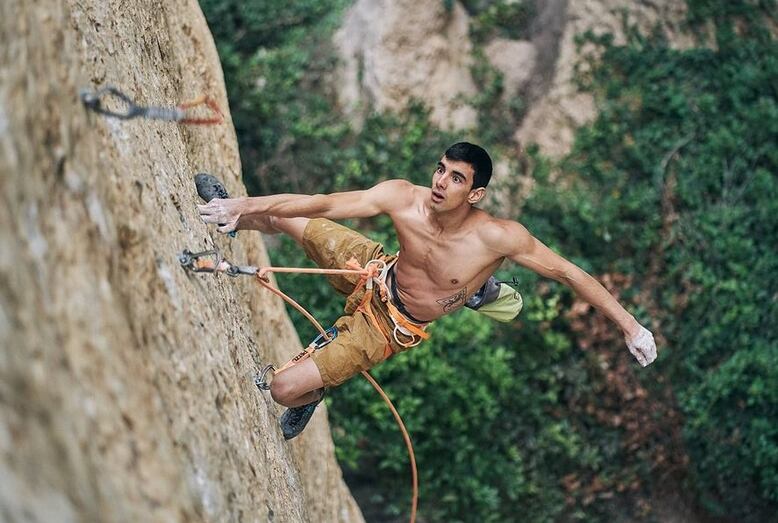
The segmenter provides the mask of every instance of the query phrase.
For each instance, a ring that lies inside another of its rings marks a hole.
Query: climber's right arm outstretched
[[[367,190],[353,191],[328,194],[305,195],[299,194],[280,194],[267,196],[215,199],[204,205],[198,205],[199,214],[205,223],[223,224],[217,229],[224,233],[234,230],[240,217],[249,218],[253,215],[258,216],[297,217],[340,219],[369,217],[384,213],[389,214],[405,205],[412,199],[413,185],[405,180],[389,180],[380,183]]]

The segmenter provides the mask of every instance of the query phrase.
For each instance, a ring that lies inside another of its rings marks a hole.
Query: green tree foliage
[[[774,2],[689,2],[692,21],[715,23],[716,47],[674,51],[660,38],[633,34],[628,45],[615,46],[609,36],[586,38],[599,44],[602,57],[585,83],[598,97],[601,112],[595,124],[579,131],[575,148],[563,168],[569,175],[539,189],[524,210],[535,230],[564,241],[565,252],[578,252],[593,265],[635,277],[635,292],[648,293],[644,303],[668,342],[659,367],[672,382],[685,418],[683,435],[691,460],[692,479],[702,502],[711,512],[745,521],[763,521],[778,508],[778,417],[776,360],[778,349],[776,332],[778,276],[778,218],[775,212],[778,194],[776,141],[778,126],[775,81],[778,76],[778,47],[764,23],[767,14],[776,12]]]
[[[487,42],[490,38],[497,37],[520,39],[527,37],[529,26],[535,13],[535,7],[533,2],[525,0],[465,0],[461,2],[468,13],[472,18],[470,22],[471,34],[474,41],[480,43]],[[450,2],[444,2],[448,7]]]
[[[640,318],[660,334],[660,361],[637,374],[616,328],[600,315],[584,310],[566,287],[543,281],[525,270],[497,275],[518,277],[526,309],[511,325],[496,325],[468,310],[434,323],[431,341],[376,368],[374,373],[397,404],[414,438],[421,477],[421,516],[427,521],[600,521],[653,519],[648,501],[662,488],[655,480],[688,465],[690,489],[710,512],[744,521],[764,521],[778,509],[778,395],[776,318],[778,301],[776,164],[778,51],[763,21],[775,12],[774,2],[689,0],[691,31],[715,27],[715,46],[678,51],[656,36],[632,32],[628,43],[618,46],[607,36],[587,36],[601,54],[581,82],[596,95],[600,112],[596,122],[579,131],[573,153],[558,166],[530,151],[535,187],[519,218],[538,237],[588,271],[600,276]],[[439,153],[462,136],[450,136],[430,126],[425,108],[415,105],[403,114],[370,115],[360,130],[352,129],[334,109],[326,79],[335,62],[328,42],[348,0],[298,0],[291,2],[201,0],[221,55],[244,168],[244,179],[251,193],[324,192],[367,187],[386,178],[401,177],[426,186]],[[407,457],[392,418],[368,383],[358,377],[332,392],[328,400],[338,456],[363,508],[378,522],[406,514],[410,492]],[[497,125],[501,114],[518,121],[524,108],[520,100],[503,102],[501,78],[480,60],[474,72],[485,89],[475,101],[482,128],[473,138],[496,155],[512,149],[510,125]],[[465,1],[474,21],[474,40],[522,34],[531,16],[531,2]],[[280,276],[280,285],[302,300],[325,324],[336,320],[344,301],[315,276]],[[387,218],[377,218],[352,224],[392,250],[398,248]],[[270,252],[276,265],[300,266],[309,262],[287,239]],[[313,329],[291,312],[303,339],[313,337]]]
[[[324,77],[335,65],[328,38],[339,19],[346,0],[299,0],[292,2],[220,0],[202,0],[200,4],[212,28],[224,71],[231,111],[238,138],[246,185],[251,193],[296,192],[313,192],[326,178],[325,173],[337,172],[339,151],[333,145],[347,139],[350,130],[323,92]],[[322,188],[331,189],[333,185],[328,183]]]

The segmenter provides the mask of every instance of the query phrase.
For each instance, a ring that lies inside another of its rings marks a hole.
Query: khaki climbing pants
[[[364,287],[354,294],[354,290],[360,280],[359,275],[327,275],[329,282],[336,291],[348,297],[343,315],[334,323],[338,330],[338,336],[322,349],[314,352],[311,356],[319,371],[326,387],[338,386],[357,373],[367,370],[384,360],[387,341],[384,336],[373,324],[366,314],[356,310],[364,296]],[[378,259],[390,263],[396,256],[386,256],[381,245],[346,227],[326,219],[318,218],[309,220],[303,235],[303,246],[306,253],[320,268],[341,269],[346,268],[346,262],[354,257],[363,267],[371,260]],[[381,301],[376,291],[371,303],[374,313],[386,332],[392,332],[394,325],[385,304]],[[392,339],[390,345],[393,353],[409,350]]]

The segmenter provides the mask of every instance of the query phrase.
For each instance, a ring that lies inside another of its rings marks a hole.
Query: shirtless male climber
[[[354,257],[363,267],[372,260],[384,260],[380,277],[388,292],[387,304],[376,292],[370,302],[372,317],[358,304],[365,291],[357,286],[359,276],[329,276],[330,282],[337,291],[348,296],[344,315],[335,322],[339,334],[325,349],[313,352],[311,357],[275,376],[270,387],[273,400],[289,408],[280,419],[285,438],[290,439],[302,431],[327,388],[339,385],[354,375],[421,341],[427,324],[462,307],[489,283],[490,277],[506,258],[542,275],[567,285],[580,297],[598,309],[622,329],[629,350],[643,367],[656,359],[654,336],[626,311],[610,293],[589,274],[549,249],[517,222],[497,218],[473,206],[483,199],[492,171],[492,162],[484,148],[463,141],[451,146],[440,159],[433,173],[431,187],[420,187],[399,179],[384,181],[367,190],[315,195],[286,194],[213,200],[197,208],[205,223],[219,224],[218,232],[252,229],[268,233],[282,232],[294,238],[320,267],[341,269]],[[392,219],[401,248],[397,256],[384,253],[381,245],[331,220],[371,217],[383,213]]]

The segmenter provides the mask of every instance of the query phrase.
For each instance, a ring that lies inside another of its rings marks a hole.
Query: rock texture
[[[561,157],[571,149],[575,128],[594,120],[596,109],[591,96],[578,90],[574,82],[574,70],[586,49],[579,50],[575,42],[576,36],[591,30],[595,34],[613,33],[616,43],[624,42],[623,22],[636,26],[646,33],[659,24],[671,44],[681,47],[691,45],[691,41],[680,33],[680,27],[685,16],[685,2],[681,0],[602,0],[592,1],[570,0],[553,0],[548,2],[538,2],[539,11],[532,29],[531,41],[536,48],[545,50],[546,56],[538,64],[535,73],[538,81],[526,93],[530,103],[530,108],[515,135],[518,144],[537,143],[543,152],[553,157]]]
[[[472,47],[470,43],[468,18],[464,9],[457,3],[449,12],[442,1],[392,0],[357,0],[347,14],[340,30],[336,33],[335,42],[343,63],[338,75],[337,90],[340,104],[346,114],[358,122],[368,109],[401,111],[412,99],[421,100],[431,108],[431,120],[440,127],[448,129],[465,129],[475,125],[477,114],[465,101],[476,94],[476,87],[470,73]]]
[[[512,40],[501,38],[495,38],[485,46],[484,52],[490,64],[503,74],[503,94],[506,99],[515,96],[524,90],[532,79],[538,55],[537,48],[529,41]]]
[[[219,246],[230,259],[244,263],[268,263],[260,235],[241,232],[235,240],[219,237],[198,220],[192,176],[206,170],[224,178],[231,193],[243,194],[235,133],[230,122],[215,127],[188,127],[144,120],[121,122],[87,112],[78,100],[78,89],[111,82],[144,104],[171,105],[204,93],[215,97],[226,111],[225,89],[215,46],[195,0],[124,2],[117,0],[4,0],[0,5],[0,414],[0,521],[200,521],[349,522],[362,520],[334,458],[325,409],[320,408],[307,432],[290,444],[284,443],[276,422],[280,409],[253,385],[252,376],[264,363],[280,363],[301,348],[281,303],[249,280],[186,274],[177,264],[178,251]]]
[[[442,1],[432,0],[426,2],[375,0],[358,0],[348,12],[335,40],[343,65],[337,83],[338,95],[347,115],[355,116],[370,108],[380,110],[401,110],[412,99],[421,100],[431,108],[433,122],[447,129],[467,130],[476,124],[476,113],[467,103],[478,91],[470,72],[472,47],[469,37],[469,16],[457,1],[449,14]],[[647,31],[658,24],[672,45],[683,47],[693,44],[680,30],[685,14],[685,3],[681,0],[535,0],[535,14],[524,40],[496,38],[484,45],[484,56],[504,76],[505,98],[521,96],[528,108],[514,135],[518,147],[535,142],[547,154],[558,158],[570,150],[575,128],[592,120],[597,112],[591,96],[578,90],[573,81],[574,66],[582,59],[574,37],[587,31],[615,34],[617,42],[624,39],[623,21]]]

